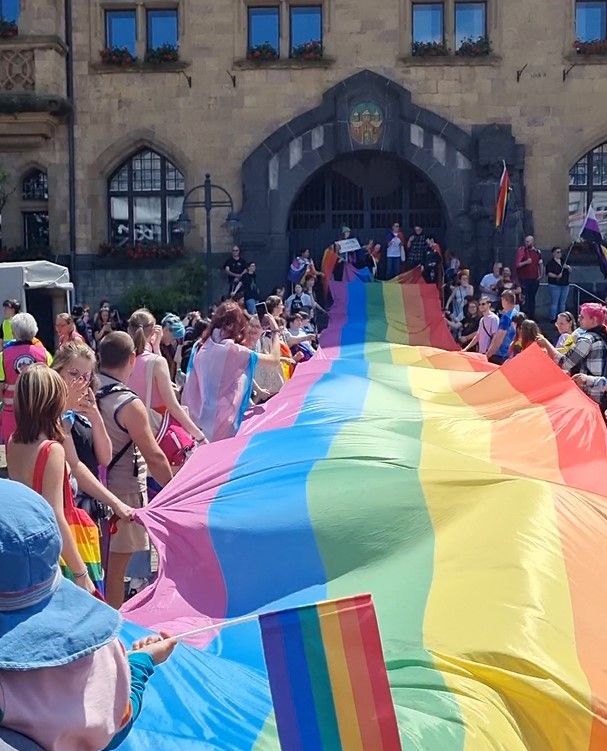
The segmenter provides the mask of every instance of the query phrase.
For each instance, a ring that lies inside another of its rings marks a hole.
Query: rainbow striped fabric
[[[331,326],[322,339],[323,352],[298,369],[294,377],[269,404],[266,412],[245,421],[234,438],[201,448],[167,488],[140,514],[160,552],[159,580],[125,607],[127,640],[149,628],[179,631],[239,616],[372,592],[403,749],[421,751],[603,751],[607,746],[607,634],[603,615],[607,594],[607,504],[603,495],[607,464],[607,434],[599,410],[538,348],[532,347],[498,369],[481,356],[455,351],[441,316],[436,289],[426,286],[353,282],[335,286]],[[231,628],[178,650],[157,672],[146,691],[144,710],[124,748],[172,751],[276,751],[280,748],[259,627],[256,622]]]
[[[393,704],[385,668],[380,637],[371,596],[367,594],[261,615],[260,622],[264,653],[282,751],[297,749],[304,751],[363,751],[368,748],[377,751],[402,751]]]

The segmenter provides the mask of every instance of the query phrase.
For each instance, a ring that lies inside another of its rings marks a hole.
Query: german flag
[[[508,173],[505,161],[503,163],[503,170],[500,182],[499,190],[496,207],[495,225],[496,229],[502,227],[505,220],[510,186],[509,174]]]

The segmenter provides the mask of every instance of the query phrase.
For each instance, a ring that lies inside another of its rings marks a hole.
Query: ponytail
[[[153,328],[156,322],[154,317],[149,310],[142,308],[134,312],[129,319],[128,324],[128,332],[133,340],[137,356],[141,355],[145,350]]]

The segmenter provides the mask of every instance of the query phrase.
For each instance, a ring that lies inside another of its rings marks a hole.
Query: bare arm
[[[267,362],[276,364],[280,362],[280,340],[278,337],[278,328],[274,319],[271,315],[267,315],[264,319],[269,321],[270,329],[272,333],[272,340],[270,343],[270,352],[262,352],[256,356],[259,362]]]
[[[76,542],[72,534],[64,513],[64,500],[63,496],[65,461],[65,453],[63,447],[54,443],[50,450],[48,460],[45,468],[42,486],[42,495],[52,508],[56,518],[62,539],[62,556],[66,563],[76,576],[86,571],[86,566],[78,550]],[[76,583],[90,592],[94,592],[94,586],[87,572],[86,576],[77,576]]]
[[[154,365],[153,376],[160,396],[164,405],[167,409],[170,415],[195,439],[199,441],[207,441],[201,430],[197,427],[177,400],[171,380],[167,362],[164,358],[160,357],[156,361]]]
[[[469,343],[463,348],[463,351],[468,351],[474,347],[478,343],[479,337],[479,332],[477,331],[473,336]]]
[[[124,406],[120,413],[120,420],[133,442],[140,450],[148,467],[149,472],[154,479],[162,486],[166,485],[173,478],[169,462],[157,443],[150,426],[146,409],[142,401],[136,399]]]
[[[490,359],[497,351],[500,347],[505,337],[506,333],[505,329],[499,329],[494,335],[492,339],[489,347],[486,353],[487,359]]]

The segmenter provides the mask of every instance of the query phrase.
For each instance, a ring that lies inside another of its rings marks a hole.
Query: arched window
[[[22,183],[22,196],[23,200],[44,201],[48,201],[48,178],[46,172],[35,168],[26,173]]]
[[[46,172],[37,168],[33,168],[26,173],[22,181],[22,198],[24,206],[22,211],[23,227],[23,244],[26,249],[45,248],[49,247],[48,177]]]
[[[583,223],[588,207],[592,201],[603,234],[607,234],[607,143],[603,143],[589,152],[572,167],[569,173],[569,226],[572,239],[577,239]]]
[[[144,149],[136,154],[118,168],[110,178],[108,185],[109,211],[110,224],[109,228],[110,242],[115,245],[123,245],[136,243],[147,244],[182,244],[184,235],[177,230],[176,224],[181,211],[184,193],[184,176],[168,159],[149,149]]]

